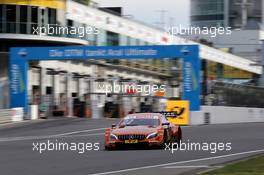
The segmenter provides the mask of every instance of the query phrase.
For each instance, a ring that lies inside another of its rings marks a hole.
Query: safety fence
[[[252,86],[242,85],[238,84],[234,84],[222,82],[214,82],[210,84],[208,92],[209,92],[205,99],[205,103],[206,105],[217,106],[224,106],[243,107],[247,107],[264,108],[264,88]]]

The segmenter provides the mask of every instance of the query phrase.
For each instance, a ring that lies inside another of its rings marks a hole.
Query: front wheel
[[[179,144],[181,142],[182,138],[182,132],[180,127],[178,133],[175,137],[174,135],[173,139],[174,143],[178,143]]]
[[[161,146],[163,148],[165,148],[167,143],[170,143],[171,138],[170,140],[170,138],[169,131],[165,129],[164,128],[163,141],[163,142]]]

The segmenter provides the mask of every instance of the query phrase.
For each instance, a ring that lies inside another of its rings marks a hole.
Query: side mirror
[[[112,124],[112,128],[115,128],[116,126],[116,124]]]

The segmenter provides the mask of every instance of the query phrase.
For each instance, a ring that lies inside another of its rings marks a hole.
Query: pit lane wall
[[[254,108],[238,107],[216,106],[201,106],[201,111],[190,112],[190,120],[189,124],[191,125],[195,125],[218,124],[222,124],[239,123],[262,122],[264,122],[264,108]],[[15,108],[11,109],[6,109],[0,110],[0,123],[4,123],[20,121],[24,120],[23,115],[23,109],[21,108]],[[33,106],[32,106],[30,111],[34,111],[30,113],[30,115],[29,120],[36,119],[38,118],[37,113],[37,108]]]
[[[260,122],[264,122],[264,108],[257,108],[237,107],[217,106],[201,106],[201,111],[193,112],[191,112],[190,117],[190,125],[194,125],[215,124],[220,124],[239,123]]]
[[[0,124],[14,122],[22,121],[23,119],[23,114],[24,116],[23,109],[24,108],[14,108],[10,109],[0,109]]]

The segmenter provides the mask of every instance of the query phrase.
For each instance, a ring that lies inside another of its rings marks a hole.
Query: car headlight
[[[118,140],[118,138],[115,134],[111,133],[110,136],[111,140]]]
[[[145,138],[150,139],[154,138],[158,136],[158,134],[159,133],[155,132],[150,134]]]

